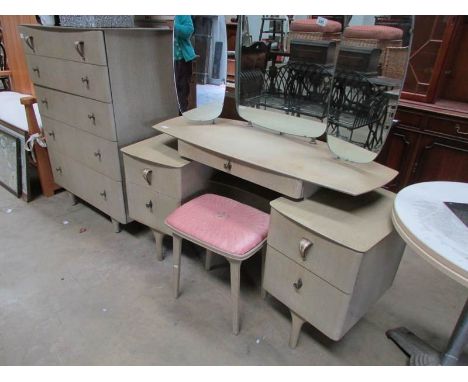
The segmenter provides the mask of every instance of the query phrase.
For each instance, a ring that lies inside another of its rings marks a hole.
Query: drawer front
[[[55,89],[101,101],[108,102],[112,101],[107,67],[62,60],[53,58],[31,55],[27,55],[30,77],[35,84]]]
[[[407,126],[415,128],[419,128],[422,122],[422,120],[423,116],[421,114],[417,114],[406,111],[399,107],[397,110],[395,118],[400,121],[400,125]]]
[[[329,337],[335,339],[339,339],[346,317],[351,297],[335,288],[274,249],[268,245],[265,266],[263,287],[272,295]]]
[[[107,103],[69,94],[54,90],[36,86],[35,89],[40,112],[42,116],[46,116],[51,118],[68,124],[108,140],[116,141],[116,135],[112,104]]]
[[[353,291],[355,282],[360,266],[363,254],[349,249],[327,240],[308,230],[282,215],[272,208],[271,213],[270,227],[267,240],[268,244],[294,261],[342,291],[349,294]]]
[[[66,189],[73,189],[75,184],[73,181],[73,177],[71,169],[66,157],[58,151],[49,148],[48,152],[51,164],[52,171],[55,183],[61,186]]]
[[[180,155],[233,175],[260,185],[288,196],[298,199],[303,197],[303,182],[297,179],[292,178],[258,169],[253,166],[247,165],[212,152],[209,152],[179,140],[178,149]]]
[[[468,140],[468,122],[454,120],[450,120],[441,118],[429,118],[427,126],[427,130],[440,133],[451,136]]]
[[[180,200],[182,199],[181,186],[181,176],[182,168],[171,168],[140,160],[124,154],[124,162],[125,176],[127,181],[146,189],[151,190],[155,193],[160,193]]]
[[[56,58],[99,65],[106,65],[107,61],[105,47],[103,31],[88,31],[76,32],[43,30],[35,28],[25,27],[19,27],[21,40],[23,44],[24,50],[27,54],[43,56]]]
[[[86,165],[96,171],[117,181],[121,181],[121,172],[119,154],[117,143],[95,136],[58,121],[45,117],[44,116],[43,120],[48,146],[65,154],[69,157],[74,159]]]
[[[165,224],[164,222],[167,216],[182,204],[177,200],[158,193],[149,188],[131,183],[127,181],[126,185],[129,216],[133,219],[150,227],[164,233],[171,234],[171,232]]]

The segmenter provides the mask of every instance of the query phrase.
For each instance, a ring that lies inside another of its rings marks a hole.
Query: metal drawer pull
[[[41,98],[41,103],[44,104],[48,109],[48,102],[47,98],[43,98],[42,100]]]
[[[148,184],[149,185],[151,185],[151,178],[152,170],[148,168],[144,168],[146,169],[143,169],[142,174],[143,177]]]
[[[94,156],[99,158],[99,161],[101,161],[101,154],[99,149],[97,152],[94,152]]]
[[[303,283],[301,278],[299,278],[297,282],[293,283],[293,285],[297,292],[303,285]]]
[[[85,60],[84,47],[84,41],[75,41],[74,45],[76,50],[82,59],[83,60]]]
[[[54,131],[50,132],[47,134],[50,136],[55,140],[55,135]]]
[[[107,195],[105,189],[104,191],[100,193],[100,197],[101,196],[106,200],[107,199]]]
[[[39,67],[35,66],[37,67],[33,67],[32,71],[33,69],[33,72],[35,72],[39,78],[40,76],[40,72]]]
[[[90,113],[92,114],[88,114],[88,119],[92,120],[94,125],[96,124],[96,119],[94,113]]]
[[[226,171],[231,171],[232,167],[231,161],[229,159],[227,163],[224,163],[224,169],[228,170]]]
[[[313,246],[313,243],[310,241],[304,238],[300,240],[299,247],[300,255],[303,261],[307,260],[306,259],[308,250]]]
[[[146,208],[150,209],[151,210],[152,210],[153,204],[151,200],[149,201],[145,204]]]
[[[461,126],[458,124],[455,125],[456,131],[457,133],[463,135],[468,135],[468,131],[466,132],[462,132],[461,130]]]
[[[56,170],[56,172],[62,173],[62,171],[61,167],[58,167],[54,170]]]
[[[87,76],[83,77],[81,77],[81,79],[82,83],[86,83],[86,86],[89,90],[89,80]]]
[[[25,42],[30,49],[34,52],[35,52],[34,42],[33,40],[33,36],[28,36],[25,38]]]

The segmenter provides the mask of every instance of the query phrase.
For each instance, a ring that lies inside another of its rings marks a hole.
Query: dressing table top
[[[338,191],[352,195],[359,195],[379,188],[391,181],[399,172],[374,162],[362,164],[343,161],[336,158],[324,142],[318,141],[314,144],[248,126],[244,122],[227,119],[217,119],[215,124],[195,124],[182,117],[177,117],[152,126],[159,131],[201,148],[245,163],[267,171],[280,174]]]

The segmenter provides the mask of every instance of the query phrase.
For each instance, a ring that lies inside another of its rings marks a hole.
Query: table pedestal
[[[442,355],[429,345],[424,342],[414,334],[404,327],[388,330],[386,335],[400,347],[410,357],[409,364],[412,366],[421,366],[438,365],[451,366],[456,365],[463,350],[464,345],[468,342],[468,298],[463,309],[452,334],[448,344],[447,349]]]

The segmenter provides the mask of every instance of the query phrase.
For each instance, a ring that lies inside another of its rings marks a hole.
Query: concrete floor
[[[162,263],[155,260],[152,232],[133,222],[119,234],[115,234],[107,217],[82,204],[71,206],[67,193],[61,193],[51,198],[39,198],[27,205],[0,187],[0,365],[147,365],[405,365],[408,359],[385,335],[386,329],[405,325],[440,350],[444,347],[467,295],[466,290],[410,252],[406,251],[393,286],[356,326],[338,343],[329,340],[309,325],[305,325],[297,349],[288,349],[290,317],[285,307],[270,297],[263,301],[259,295],[259,261],[250,261],[244,266],[241,293],[242,329],[238,336],[230,335],[229,270],[223,265],[207,273],[194,246],[185,245],[182,261],[182,295],[176,302],[171,296],[171,240],[166,241],[166,259]]]

